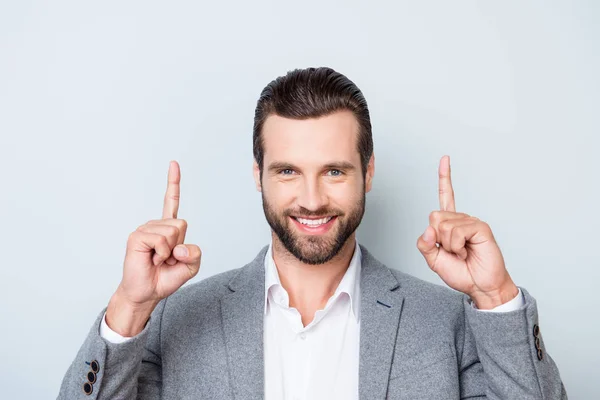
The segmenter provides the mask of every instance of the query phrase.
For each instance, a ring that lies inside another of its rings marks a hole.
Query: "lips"
[[[328,217],[316,218],[312,218],[292,217],[294,218],[299,222],[304,225],[311,227],[316,227],[325,224],[330,221],[333,217],[334,216],[330,216]]]
[[[293,222],[296,227],[301,231],[305,233],[312,234],[322,234],[327,232],[333,225],[337,218],[337,216],[332,216],[316,218],[310,218],[296,217],[290,216],[290,218]]]

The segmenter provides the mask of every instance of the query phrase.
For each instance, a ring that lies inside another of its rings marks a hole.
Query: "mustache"
[[[337,216],[345,215],[341,210],[331,209],[325,207],[315,210],[309,210],[303,207],[299,207],[299,208],[291,210],[292,209],[285,210],[283,213],[284,216],[290,216],[313,217],[318,217]]]

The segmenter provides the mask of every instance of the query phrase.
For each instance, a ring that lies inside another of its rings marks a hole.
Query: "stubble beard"
[[[337,210],[324,208],[312,212],[304,208],[297,210],[286,209],[281,213],[277,213],[267,200],[263,190],[262,195],[263,209],[268,223],[285,249],[301,262],[312,265],[324,264],[334,258],[340,251],[361,222],[365,209],[365,194],[364,189],[358,203],[347,213]],[[291,215],[313,216],[336,215],[335,225],[330,232],[323,235],[300,235],[295,232],[290,219]]]

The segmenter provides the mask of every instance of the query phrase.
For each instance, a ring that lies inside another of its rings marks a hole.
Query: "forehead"
[[[327,162],[339,160],[355,161],[359,159],[357,144],[359,129],[358,121],[351,111],[340,111],[321,117],[301,120],[285,118],[277,115],[270,115],[265,122],[262,130],[264,151],[264,158],[267,163],[272,160],[292,162]]]

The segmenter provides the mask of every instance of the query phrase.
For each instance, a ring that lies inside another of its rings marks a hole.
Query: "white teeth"
[[[300,223],[313,227],[318,226],[324,224],[328,222],[333,218],[331,217],[326,217],[321,219],[315,220],[311,220],[300,218],[296,218]]]

